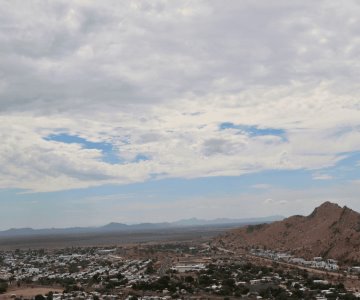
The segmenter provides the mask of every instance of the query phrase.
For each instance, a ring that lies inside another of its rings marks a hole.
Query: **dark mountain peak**
[[[128,225],[121,223],[113,222],[111,222],[106,225],[102,226],[102,228],[117,228],[121,227],[119,228],[127,227]]]
[[[317,208],[319,211],[324,210],[332,209],[333,210],[337,210],[337,211],[342,209],[342,207],[336,203],[330,202],[331,201],[326,201]]]
[[[342,207],[335,203],[329,202],[331,201],[326,201],[319,206],[315,208],[313,212],[308,216],[309,218],[318,217],[328,217],[339,214],[343,209]]]

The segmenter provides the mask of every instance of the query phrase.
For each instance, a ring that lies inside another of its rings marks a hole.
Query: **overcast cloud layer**
[[[320,171],[335,164],[360,149],[360,4],[354,1],[200,1],[3,1],[0,6],[0,189],[17,188],[32,192],[56,191],[110,184],[126,184],[164,178],[193,178],[213,176],[235,176],[267,170],[313,170],[315,179],[325,180],[330,177]],[[96,148],[54,139],[58,135],[77,137],[100,146]],[[111,145],[111,152],[118,160],[106,161],[101,145]]]

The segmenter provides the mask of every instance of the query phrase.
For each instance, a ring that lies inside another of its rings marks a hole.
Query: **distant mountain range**
[[[169,229],[190,227],[209,226],[221,226],[238,227],[252,224],[269,223],[283,219],[285,217],[279,216],[268,216],[270,217],[256,218],[235,219],[221,218],[210,220],[204,220],[195,218],[185,219],[173,222],[151,223],[144,223],[129,225],[128,224],[112,222],[106,225],[98,227],[82,227],[60,228],[47,228],[43,229],[23,228],[13,228],[6,230],[0,232],[0,237],[17,237],[24,236],[47,235],[58,235],[92,233],[97,233],[130,232],[140,231],[163,230]]]
[[[360,214],[357,212],[347,207],[341,207],[335,203],[325,202],[314,210],[309,216],[293,216],[280,221],[269,224],[258,225],[254,226],[250,225],[246,227],[235,229],[215,239],[214,242],[230,250],[253,247],[265,247],[273,250],[291,252],[295,255],[309,259],[318,256],[337,259],[345,263],[360,262]]]

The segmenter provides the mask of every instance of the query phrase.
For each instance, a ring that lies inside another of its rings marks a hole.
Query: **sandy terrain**
[[[14,289],[9,289],[7,293],[0,295],[0,300],[7,299],[12,299],[11,296],[14,295],[19,296],[17,297],[22,296],[25,298],[31,298],[39,294],[43,294],[42,295],[46,294],[51,291],[56,292],[62,292],[63,290],[58,288],[50,287],[33,287],[35,288],[27,287],[20,287],[22,288]]]

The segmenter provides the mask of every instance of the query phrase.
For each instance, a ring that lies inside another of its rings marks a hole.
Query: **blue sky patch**
[[[257,126],[253,126],[245,125],[237,124],[239,125],[229,122],[224,122],[219,125],[219,129],[221,130],[232,129],[237,129],[242,132],[246,132],[249,136],[253,137],[260,136],[278,136],[284,139],[286,139],[285,134],[286,134],[285,130],[276,128],[260,128]]]
[[[89,141],[83,138],[76,135],[70,135],[66,133],[61,133],[59,134],[52,134],[44,138],[45,140],[49,141],[53,141],[65,143],[70,144],[80,144],[83,149],[96,149],[101,151],[103,155],[102,160],[103,161],[110,164],[117,164],[125,162],[117,155],[112,144],[107,142],[95,142]]]
[[[151,159],[147,156],[143,154],[138,154],[135,158],[135,162],[146,161]]]
[[[320,173],[328,174],[338,181],[345,181],[360,180],[360,163],[359,165],[360,159],[360,151],[355,151],[357,152],[341,153],[337,154],[345,157],[342,160],[338,161],[336,165],[322,169]]]

